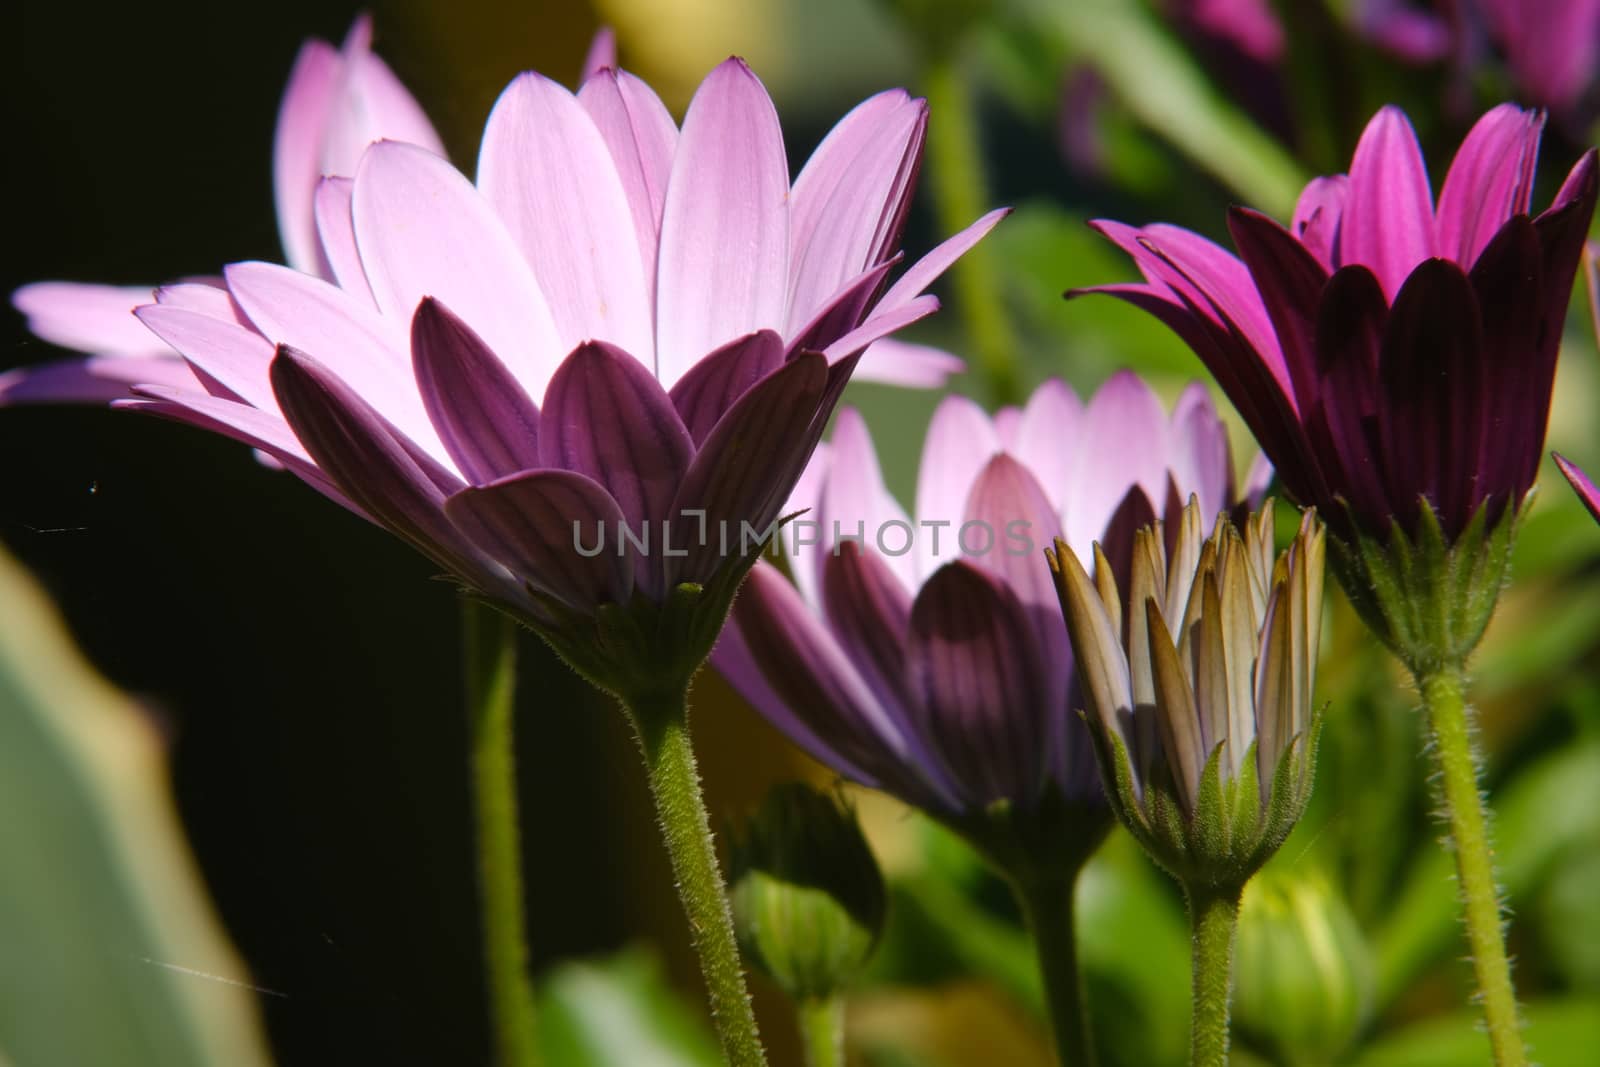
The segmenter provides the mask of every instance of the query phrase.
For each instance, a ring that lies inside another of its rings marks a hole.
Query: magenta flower
[[[124,406],[208,428],[251,444],[329,496],[399,535],[484,596],[506,605],[556,639],[592,624],[603,605],[676,605],[666,632],[679,671],[708,651],[737,582],[754,553],[725,549],[721,528],[773,523],[864,348],[938,306],[923,289],[999,219],[996,211],[887,284],[921,151],[926,104],[896,90],[868,99],[835,127],[791,186],[777,115],[761,83],[740,60],[727,60],[703,82],[680,129],[644,82],[608,68],[574,94],[535,73],[519,76],[501,96],[484,132],[476,186],[427,147],[385,140],[366,148],[352,179],[321,182],[318,233],[333,281],[268,263],[236,263],[223,270],[223,289],[194,283],[162,288],[138,318],[186,359],[194,384],[140,384]],[[610,657],[591,671],[663,671],[660,659],[584,632],[583,650]]]
[[[1136,260],[1146,283],[1096,287],[1151,311],[1189,343],[1237,406],[1293,496],[1318,511],[1347,542],[1358,530],[1387,541],[1393,520],[1414,538],[1422,499],[1434,510],[1449,542],[1483,509],[1489,527],[1533,485],[1540,461],[1561,325],[1596,196],[1596,156],[1592,150],[1573,168],[1549,209],[1533,219],[1528,214],[1542,116],[1503,104],[1479,120],[1456,154],[1435,207],[1416,137],[1402,112],[1386,107],[1369,123],[1347,175],[1316,179],[1306,187],[1289,230],[1259,213],[1236,207],[1228,219],[1241,259],[1189,231],[1161,224],[1139,229],[1103,220],[1095,225]]]
[[[347,236],[351,180],[368,145],[380,141],[406,142],[443,158],[444,146],[419,104],[371,48],[372,22],[365,14],[355,20],[341,48],[320,40],[307,40],[293,65],[279,110],[274,139],[273,177],[278,226],[287,265],[298,271],[339,285],[338,258],[354,252],[337,244]],[[61,360],[0,373],[0,405],[31,403],[103,403],[131,397],[135,384],[194,390],[204,388],[182,355],[134,317],[135,308],[152,302],[155,287],[49,281],[24,286],[13,294],[13,305],[27,317],[29,329],[45,341],[89,354],[87,358]],[[873,350],[861,378],[914,387],[938,386],[963,366],[948,356],[887,342]],[[582,82],[617,67],[614,34],[602,28],[585,57]],[[189,278],[185,282],[227,289],[220,278]]]
[[[1523,0],[1480,0],[1482,17],[1490,36],[1503,50],[1511,76],[1528,101],[1566,113],[1578,105],[1587,91],[1594,83],[1597,63],[1600,59],[1600,0],[1544,0],[1536,5]]]
[[[1596,520],[1600,522],[1600,490],[1584,472],[1564,457],[1558,454],[1553,457],[1560,469]],[[1600,342],[1600,244],[1590,243],[1587,248],[1584,260],[1591,316],[1597,342]]]
[[[712,661],[761,714],[810,754],[842,775],[947,818],[980,817],[998,801],[1031,811],[1053,789],[1069,803],[1100,805],[1101,793],[1091,751],[1071,701],[1074,668],[1043,550],[1061,535],[1087,552],[1099,540],[1123,569],[1131,565],[1133,533],[1193,494],[1212,516],[1236,502],[1227,437],[1202,386],[1187,389],[1170,418],[1142,380],[1125,371],[1111,379],[1086,406],[1060,381],[1041,385],[1024,409],[1008,408],[991,418],[969,399],[950,396],[936,411],[923,448],[915,522],[885,489],[867,427],[852,410],[841,413],[832,444],[819,451],[787,510],[812,509],[787,529],[793,582],[768,562],[755,566]]]

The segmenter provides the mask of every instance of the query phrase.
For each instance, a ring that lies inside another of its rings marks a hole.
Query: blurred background
[[[85,408],[0,412],[0,623],[0,1063],[35,1064],[479,1064],[487,1058],[454,595],[411,550],[218,438],[158,421]],[[13,8],[13,61],[5,65],[11,216],[1,286],[45,278],[151,284],[246,258],[279,259],[269,180],[273,121],[288,68],[304,37],[341,38],[358,9],[375,15],[376,48],[417,96],[465,169],[499,88],[528,67],[572,83],[597,25],[616,27],[623,63],[656,85],[677,115],[703,73],[730,52],[747,56],[779,103],[794,170],[847,107],[875,90],[902,84],[932,99],[934,128],[906,246],[915,255],[993,204],[1019,209],[945,287],[947,309],[912,336],[969,359],[954,388],[1000,403],[1057,374],[1087,395],[1118,366],[1134,366],[1170,398],[1202,368],[1164,328],[1113,301],[1061,301],[1066,287],[1131,278],[1132,267],[1082,225],[1090,217],[1173,221],[1225,241],[1224,207],[1243,201],[1285,219],[1304,178],[1342,169],[1366,119],[1382,102],[1402,103],[1418,126],[1436,181],[1472,118],[1507,97],[1552,107],[1535,205],[1544,205],[1582,145],[1595,142],[1593,60],[1562,82],[1518,53],[1483,3],[954,0],[614,0],[585,4],[373,2],[79,6],[24,0]],[[1485,1062],[1409,698],[1396,671],[1336,596],[1319,695],[1332,706],[1313,813],[1251,891],[1240,941],[1237,1063],[1451,1064]],[[1588,1063],[1600,1034],[1600,534],[1552,468],[1518,548],[1517,579],[1476,662],[1478,701],[1519,976],[1542,1063]],[[697,978],[633,747],[619,715],[530,639],[524,643],[519,747],[531,937],[556,1064],[711,1063]],[[892,885],[891,931],[850,1013],[851,1062],[896,1067],[1047,1062],[1032,959],[1006,895],[961,845],[891,802],[862,794],[863,813]],[[1104,1064],[1181,1063],[1187,1034],[1187,945],[1180,899],[1124,838],[1113,836],[1080,888],[1085,962]],[[777,780],[826,777],[707,674],[696,689],[695,725],[713,816],[742,817]],[[1549,441],[1593,472],[1600,463],[1600,365],[1580,293],[1568,325]],[[846,396],[872,424],[889,481],[907,500],[933,395],[857,385]],[[758,1009],[778,1064],[798,1063],[787,1006],[758,978]],[[5,314],[0,369],[60,355]]]

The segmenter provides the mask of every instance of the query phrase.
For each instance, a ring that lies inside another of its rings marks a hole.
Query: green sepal
[[[1416,530],[1409,534],[1394,519],[1382,539],[1360,528],[1352,511],[1345,529],[1355,531],[1352,536],[1330,528],[1332,570],[1357,611],[1371,629],[1416,675],[1463,667],[1487,627],[1507,576],[1516,527],[1531,505],[1535,493],[1531,490],[1515,508],[1507,507],[1491,528],[1488,524],[1488,503],[1482,504],[1453,543],[1447,542],[1437,515],[1426,499],[1420,501]]]
[[[1227,797],[1231,827],[1230,836],[1232,841],[1242,844],[1255,841],[1258,837],[1262,826],[1263,798],[1257,768],[1258,741],[1252,740],[1245,756],[1240,776],[1230,781],[1227,786]]]
[[[1194,854],[1193,862],[1196,867],[1206,867],[1216,862],[1225,862],[1232,850],[1232,837],[1226,791],[1222,779],[1221,758],[1226,742],[1219,742],[1213,748],[1201,772],[1189,833],[1190,851]]]

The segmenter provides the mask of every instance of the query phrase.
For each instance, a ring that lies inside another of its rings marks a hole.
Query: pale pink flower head
[[[728,59],[704,80],[679,127],[645,82],[611,67],[600,68],[576,94],[533,72],[519,76],[500,96],[485,129],[474,183],[427,145],[384,139],[363,150],[352,177],[320,180],[311,199],[324,275],[256,261],[228,265],[220,283],[165,286],[137,317],[184,358],[192,381],[139,383],[123,406],[197,425],[245,441],[337,501],[401,536],[475,591],[539,627],[578,668],[616,690],[693,668],[710,648],[736,586],[760,547],[729,547],[722,530],[773,524],[864,349],[938,307],[924,289],[1004,214],[995,211],[892,280],[901,259],[897,246],[921,157],[927,105],[898,89],[862,102],[828,135],[792,183],[777,113],[762,84],[740,59]]]
[[[1099,806],[1101,793],[1086,735],[1075,716],[1073,663],[1044,551],[1060,535],[1087,551],[1098,541],[1120,570],[1130,566],[1134,531],[1193,497],[1212,516],[1237,504],[1227,436],[1203,386],[1190,386],[1170,413],[1138,377],[1123,371],[1086,403],[1059,380],[1042,385],[1023,408],[1008,408],[991,417],[966,397],[948,397],[936,411],[924,445],[913,518],[884,487],[871,437],[854,411],[842,412],[831,443],[818,452],[787,510],[809,509],[784,538],[792,579],[768,562],[758,563],[740,597],[712,661],[763,716],[814,757],[850,779],[891,792],[935,814],[958,820],[981,815],[999,801],[1026,813],[1053,796],[1072,804]]]

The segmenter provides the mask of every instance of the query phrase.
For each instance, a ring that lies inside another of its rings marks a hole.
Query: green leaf
[[[98,677],[78,652],[43,591],[0,549],[0,947],[0,1060],[24,1064],[115,1064],[119,1067],[253,1066],[270,1062],[248,975],[225,938],[185,842],[171,797],[161,739],[137,706]]]
[[[635,1067],[717,1067],[722,1061],[710,1031],[679,998],[665,978],[655,957],[641,950],[626,950],[606,960],[563,963],[540,984],[540,1037],[545,1063],[562,1067],[611,1067],[620,1063]]]

